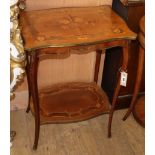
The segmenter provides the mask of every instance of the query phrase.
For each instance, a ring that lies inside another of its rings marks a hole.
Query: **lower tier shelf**
[[[42,90],[40,90],[39,95],[40,116],[41,124],[52,123],[63,123],[80,121],[84,120],[100,115],[100,114],[109,113],[110,105],[108,98],[106,94],[101,88],[96,85],[96,83],[66,83],[64,84],[58,84],[46,89]],[[33,104],[31,101],[31,110],[34,115],[34,111]]]

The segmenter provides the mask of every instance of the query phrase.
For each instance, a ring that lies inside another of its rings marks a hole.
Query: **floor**
[[[17,134],[13,142],[13,145],[11,149],[11,155],[144,155],[144,143],[145,139],[144,130],[134,119],[132,114],[125,123],[121,120],[126,110],[119,110],[114,113],[114,116],[112,128],[112,138],[108,139],[107,136],[107,126],[108,116],[107,114],[85,121],[77,123],[63,124],[53,124],[41,126],[40,136],[38,148],[35,152],[32,149],[34,134],[34,121],[33,117],[30,112],[28,115],[23,109],[19,111],[15,111],[11,112],[11,130],[16,130]]]

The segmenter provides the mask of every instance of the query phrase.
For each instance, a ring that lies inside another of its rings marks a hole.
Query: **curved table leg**
[[[118,78],[115,89],[112,101],[112,106],[110,110],[109,116],[108,129],[108,136],[110,139],[111,135],[111,127],[113,115],[115,109],[116,103],[117,98],[121,87],[120,82],[120,75],[121,75],[119,72]],[[128,43],[127,46],[123,47],[123,62],[121,67],[121,71],[125,71],[127,70],[128,60]]]
[[[35,120],[35,135],[33,149],[36,150],[38,145],[39,134],[40,130],[40,121],[39,106],[38,91],[37,81],[37,77],[38,61],[37,52],[32,52],[30,58],[30,81],[32,93],[33,103],[34,108]]]
[[[97,84],[98,80],[98,77],[100,65],[101,58],[102,50],[96,50],[96,58],[95,69],[94,76],[94,80]]]
[[[134,107],[135,103],[139,90],[141,82],[143,70],[144,60],[144,50],[140,45],[139,54],[138,66],[137,71],[137,76],[136,78],[134,91],[132,99],[130,106],[125,115],[123,118],[124,122],[126,120],[132,111]]]
[[[26,72],[27,76],[28,88],[28,105],[26,110],[27,114],[30,110],[30,103],[31,95],[31,91],[30,84],[31,86],[30,81],[30,66],[29,57],[27,53],[27,59]]]

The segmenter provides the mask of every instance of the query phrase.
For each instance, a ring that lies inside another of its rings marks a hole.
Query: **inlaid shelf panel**
[[[57,84],[49,88],[40,91],[39,94],[40,115],[41,122],[42,124],[47,123],[59,123],[72,122],[85,120],[90,118],[93,116],[97,116],[104,113],[108,113],[109,112],[110,104],[108,98],[103,90],[100,88],[94,83],[86,83],[74,82],[76,83],[71,83]],[[34,111],[32,101],[31,103],[31,108],[34,115]]]

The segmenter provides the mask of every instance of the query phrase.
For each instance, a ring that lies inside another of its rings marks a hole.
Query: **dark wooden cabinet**
[[[118,14],[125,20],[130,29],[137,33],[139,32],[139,23],[140,19],[145,13],[145,1],[143,0],[117,0],[113,0],[112,9]],[[122,57],[121,48],[117,47],[119,48],[108,49],[106,54],[104,70],[103,72],[102,87],[105,90],[111,102],[114,91],[114,87],[116,82],[115,78],[118,73],[119,68],[122,60]],[[132,96],[135,82],[136,72],[137,68],[139,44],[138,40],[132,42],[130,46],[130,51],[128,69],[128,76],[127,87],[123,87],[121,88],[117,102],[118,102],[117,107],[119,109],[128,107],[131,101]],[[145,89],[144,75],[143,73],[143,77],[140,90],[139,95],[144,93]]]

